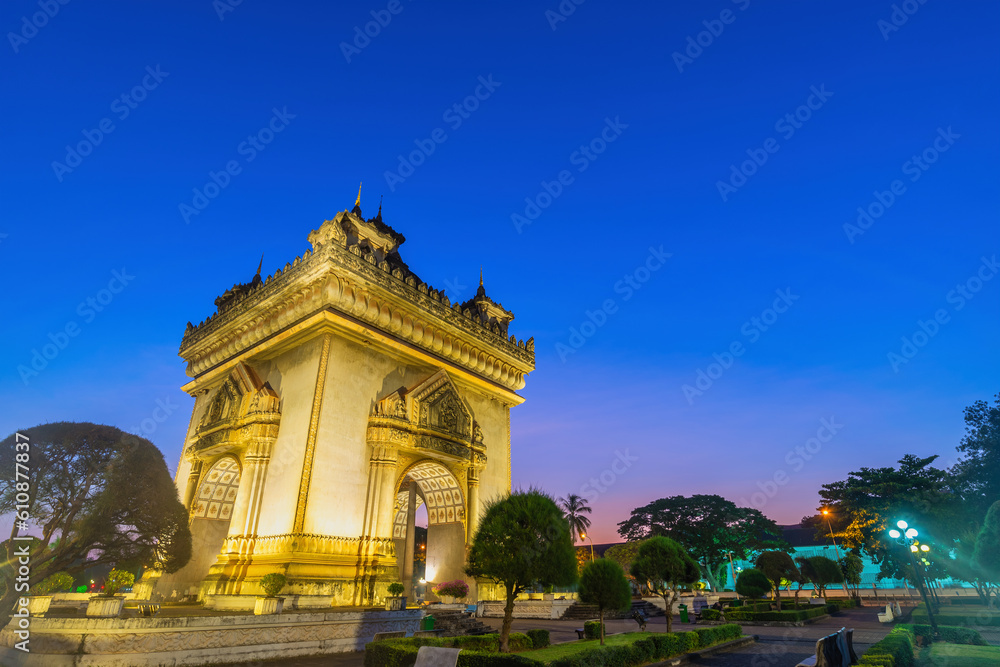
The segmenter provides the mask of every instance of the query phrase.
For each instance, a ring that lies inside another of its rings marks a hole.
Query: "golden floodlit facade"
[[[193,595],[214,608],[252,608],[262,575],[280,571],[288,582],[282,594],[294,596],[300,606],[371,605],[384,599],[388,583],[413,580],[414,510],[424,504],[428,519],[426,579],[430,583],[466,578],[475,596],[477,583],[464,575],[465,556],[484,502],[510,490],[510,408],[523,401],[517,393],[534,367],[534,339],[524,342],[507,333],[513,314],[488,297],[481,281],[476,295],[460,304],[420,280],[398,255],[405,238],[382,221],[381,212],[366,221],[358,203],[307,235],[312,248],[271,276],[236,285],[216,300],[217,312],[196,327],[189,323],[179,351],[193,380],[182,388],[196,399],[175,481],[190,516],[194,547],[191,561],[181,571],[160,577],[155,590],[166,598]]]

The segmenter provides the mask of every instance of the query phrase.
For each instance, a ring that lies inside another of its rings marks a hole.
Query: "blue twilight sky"
[[[489,294],[517,314],[511,332],[536,339],[537,366],[513,415],[514,482],[592,498],[595,540],[608,542],[632,508],[668,494],[718,493],[791,523],[816,507],[818,486],[859,467],[889,465],[906,453],[952,455],[962,432],[962,407],[1000,392],[998,238],[998,17],[995,2],[911,2],[894,13],[893,2],[562,2],[270,2],[247,0],[99,3],[11,0],[0,5],[3,141],[0,255],[6,267],[0,432],[54,420],[95,420],[146,434],[175,468],[192,401],[177,388],[187,380],[177,350],[186,322],[207,318],[219,293],[253,275],[262,251],[270,273],[308,248],[307,232],[353,203],[360,180],[365,215],[373,215],[383,194],[383,218],[408,238],[400,253],[422,278],[454,299],[472,296],[482,264]]]

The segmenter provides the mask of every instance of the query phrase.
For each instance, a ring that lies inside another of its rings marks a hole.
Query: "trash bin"
[[[680,621],[683,623],[689,623],[688,608],[686,604],[680,604],[679,609]]]
[[[434,630],[435,618],[431,615],[427,615],[422,619],[421,626],[422,631],[429,631]]]

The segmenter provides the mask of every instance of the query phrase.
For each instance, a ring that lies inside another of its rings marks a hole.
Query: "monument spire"
[[[359,182],[359,188],[355,204],[355,206],[360,206],[360,199],[361,189],[363,182]]]
[[[263,255],[264,257],[263,252],[259,263],[259,265],[256,274],[259,277],[262,269]]]

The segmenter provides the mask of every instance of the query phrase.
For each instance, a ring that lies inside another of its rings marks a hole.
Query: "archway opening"
[[[207,576],[209,569],[216,561],[228,534],[241,479],[240,464],[234,456],[226,455],[217,460],[202,476],[190,509],[190,527],[192,538],[192,558],[180,571],[170,575],[164,575],[157,586],[157,591],[170,601],[197,594],[200,583]]]
[[[465,555],[465,497],[455,475],[443,464],[433,461],[423,461],[408,469],[400,481],[396,504],[397,509],[393,532],[401,581],[407,588],[407,594],[415,597],[419,592],[428,600],[437,599],[431,590],[434,584],[466,578],[464,573]],[[422,545],[418,537],[418,517],[421,512],[426,513],[426,540]],[[423,575],[418,577],[418,569],[423,569]]]

